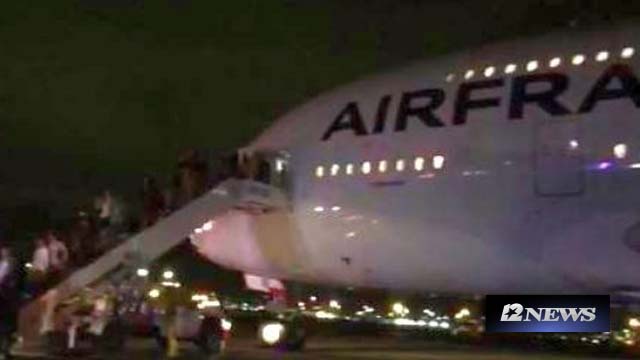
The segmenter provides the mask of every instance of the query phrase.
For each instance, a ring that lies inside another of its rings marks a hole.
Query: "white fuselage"
[[[282,151],[288,154],[290,209],[259,215],[237,210],[216,219],[216,228],[199,241],[201,252],[213,261],[232,268],[261,275],[315,282],[460,293],[551,292],[606,292],[640,288],[640,98],[638,55],[632,51],[640,29],[627,28],[615,31],[572,35],[555,35],[535,40],[514,42],[448,56],[361,81],[325,94],[282,117],[245,151]],[[518,66],[513,73],[504,73],[510,63]]]

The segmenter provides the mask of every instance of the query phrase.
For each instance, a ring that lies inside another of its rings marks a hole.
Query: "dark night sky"
[[[539,0],[323,1],[318,0],[192,1],[93,0],[33,1],[7,1],[0,14],[0,222],[18,227],[52,211],[56,217],[100,189],[109,186],[129,195],[136,193],[142,173],[155,173],[163,180],[169,177],[180,149],[192,147],[213,151],[236,148],[249,140],[281,113],[325,90],[367,74],[419,58],[424,58],[487,42],[562,29],[577,18],[577,27],[600,26],[636,18],[640,12],[640,2],[628,0],[590,1]]]

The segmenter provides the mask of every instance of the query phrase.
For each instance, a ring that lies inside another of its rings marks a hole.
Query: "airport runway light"
[[[137,276],[140,277],[144,278],[148,276],[149,274],[149,270],[145,268],[138,268],[136,272]]]
[[[160,291],[157,289],[153,289],[149,291],[148,296],[153,299],[157,299],[160,295]]]
[[[625,345],[630,346],[631,346],[635,345],[635,341],[631,339],[628,339],[624,341]]]
[[[160,284],[165,287],[170,287],[179,288],[181,287],[181,283],[180,282],[164,281]]]
[[[337,315],[334,314],[326,311],[320,310],[315,313],[316,318],[320,319],[333,320],[337,318]]]
[[[461,319],[470,316],[471,314],[470,310],[467,308],[462,308],[459,312],[455,314],[454,318],[457,319]]]
[[[208,296],[203,294],[195,294],[191,296],[191,301],[195,302],[204,301],[208,300]]]
[[[399,316],[405,316],[409,314],[410,312],[408,308],[403,304],[399,302],[397,302],[392,305],[392,313]]]
[[[198,305],[197,304],[198,309],[215,308],[217,308],[221,306],[221,304],[219,300],[207,300],[209,299],[201,301]]]
[[[430,309],[426,308],[423,311],[423,313],[431,317],[434,317],[435,316],[435,312]]]
[[[630,318],[628,322],[628,325],[632,328],[639,328],[640,326],[640,319],[636,318]]]
[[[401,314],[404,308],[404,306],[403,304],[398,302],[393,304],[392,307],[393,312],[397,314]]]
[[[169,280],[173,279],[175,277],[175,273],[173,271],[169,270],[165,270],[162,275],[164,279]]]

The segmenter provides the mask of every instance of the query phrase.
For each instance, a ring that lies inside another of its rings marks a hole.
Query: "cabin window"
[[[354,168],[353,164],[347,164],[345,168],[345,173],[348,175],[352,175],[353,173],[353,168]]]
[[[492,66],[485,68],[484,73],[485,77],[489,78],[490,77],[494,75],[496,70],[495,67]]]
[[[340,165],[336,164],[333,164],[331,167],[331,176],[337,176],[339,172],[340,168]]]
[[[517,69],[517,65],[515,64],[507,64],[505,68],[505,72],[506,74],[510,74],[514,73]]]
[[[387,170],[387,161],[385,160],[383,160],[379,162],[378,167],[378,171],[381,173],[385,173]]]
[[[580,54],[576,54],[573,58],[572,60],[572,64],[577,66],[581,65],[585,62],[586,58],[584,55]]]
[[[371,163],[368,161],[366,161],[362,163],[361,170],[363,174],[369,174],[371,171]]]
[[[445,161],[445,157],[442,155],[435,155],[432,160],[432,165],[434,169],[442,169],[444,166]]]
[[[628,150],[627,144],[621,143],[620,144],[616,144],[613,148],[613,153],[616,159],[622,159],[626,158]]]
[[[596,61],[601,62],[607,61],[608,60],[610,55],[609,52],[605,51],[600,51],[596,56]]]

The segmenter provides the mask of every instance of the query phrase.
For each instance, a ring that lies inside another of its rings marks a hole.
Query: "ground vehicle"
[[[219,302],[210,300],[197,304],[189,300],[175,306],[175,315],[170,320],[167,315],[167,305],[162,298],[117,297],[114,292],[97,293],[87,289],[82,295],[60,305],[56,308],[54,317],[47,332],[49,351],[56,354],[66,355],[70,353],[106,353],[120,350],[125,346],[130,335],[153,337],[163,349],[167,346],[167,329],[172,326],[176,334],[177,340],[194,342],[207,355],[221,353],[230,334],[231,322],[225,318]],[[178,301],[182,298],[183,291],[171,298]]]
[[[203,309],[196,309],[184,306],[179,306],[176,310],[176,314],[173,320],[176,334],[177,340],[194,342],[205,354],[216,354],[222,352],[229,337],[231,328],[231,323],[228,319],[224,318],[221,310]],[[154,324],[152,334],[160,347],[164,348],[168,346],[167,334],[168,320],[166,314],[162,311],[155,311]]]
[[[45,330],[49,350],[53,353],[64,354],[79,352],[112,352],[121,349],[125,346],[128,333],[126,323],[120,315],[113,299],[112,294],[108,293],[95,293],[88,290],[79,296],[58,305],[54,311],[54,315],[51,322],[47,326]]]

